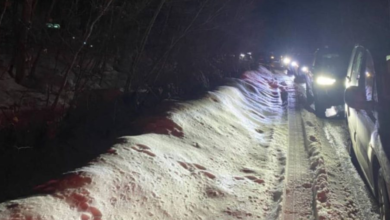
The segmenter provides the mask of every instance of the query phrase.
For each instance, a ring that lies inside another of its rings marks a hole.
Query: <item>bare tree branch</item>
[[[72,61],[64,75],[63,79],[63,83],[62,83],[54,102],[52,106],[53,111],[56,107],[58,103],[60,97],[67,83],[67,81],[69,74],[73,68],[80,53],[88,41],[92,33],[93,29],[95,25],[100,19],[102,17],[113,1],[114,0],[109,0],[103,9],[95,19],[89,27],[84,38],[84,40],[75,54]]]

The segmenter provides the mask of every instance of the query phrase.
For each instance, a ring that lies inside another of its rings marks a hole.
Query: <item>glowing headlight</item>
[[[309,68],[305,66],[301,68],[301,71],[305,73],[308,73],[309,72]]]
[[[291,59],[286,57],[286,58],[283,59],[283,63],[286,65],[290,64],[291,63]]]
[[[316,79],[316,83],[320,85],[333,85],[336,81],[337,80],[329,77],[321,76]]]
[[[290,64],[294,67],[298,67],[299,66],[297,62],[295,62],[295,61]]]

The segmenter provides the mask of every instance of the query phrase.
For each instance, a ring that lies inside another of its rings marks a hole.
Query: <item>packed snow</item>
[[[116,145],[89,165],[66,175],[63,179],[50,181],[35,188],[41,194],[27,198],[7,202],[0,205],[0,219],[80,219],[84,220],[91,219],[264,219],[275,219],[280,211],[285,166],[288,130],[286,123],[286,112],[282,97],[289,82],[287,77],[274,75],[264,69],[259,72],[247,72],[241,80],[231,80],[228,86],[224,86],[210,93],[200,100],[175,104],[173,110],[161,116],[152,116],[141,119],[133,125],[144,131],[142,135],[121,137]]]
[[[120,137],[108,151],[84,167],[64,175],[62,179],[50,181],[36,187],[37,195],[0,204],[0,220],[44,220],[59,219],[76,220],[181,219],[213,220],[218,219],[315,219],[328,220],[337,219],[374,220],[378,218],[370,195],[352,164],[346,150],[347,131],[342,121],[329,121],[316,118],[313,114],[303,109],[300,102],[304,97],[302,88],[293,84],[293,78],[262,69],[245,73],[241,79],[230,79],[225,86],[221,87],[198,100],[172,104],[169,111],[164,112],[165,106],[161,106],[159,114],[144,116],[128,126],[138,131],[140,135]]]

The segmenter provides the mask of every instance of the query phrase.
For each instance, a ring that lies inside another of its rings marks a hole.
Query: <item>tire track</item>
[[[289,108],[288,112],[289,130],[289,141],[286,171],[286,176],[283,211],[281,218],[283,220],[308,219],[315,219],[313,211],[313,195],[311,187],[312,177],[312,173],[309,166],[309,158],[305,147],[304,132],[301,115],[301,111],[295,100],[294,94],[289,93]]]
[[[374,220],[379,218],[372,210],[374,205],[370,202],[366,188],[365,190],[364,184],[353,165],[345,149],[345,144],[342,140],[344,133],[342,124],[335,121],[331,123],[327,120],[318,119],[315,115],[303,110],[302,117],[304,124],[305,140],[307,140],[307,144],[311,166],[314,173],[313,178],[313,194],[315,197],[313,209],[316,213],[316,219],[325,220],[337,219],[366,220]]]
[[[288,112],[289,132],[289,141],[287,157],[286,175],[285,187],[283,197],[283,204],[280,219],[285,220],[303,219],[326,220],[340,219],[361,220],[375,220],[379,219],[375,206],[373,201],[362,180],[354,167],[346,150],[345,138],[348,136],[346,128],[342,126],[342,121],[333,121],[329,119],[319,119],[313,114],[307,111],[298,105],[300,95],[299,96],[299,88],[289,94],[289,108]]]
[[[330,151],[329,157],[338,162],[340,168],[338,171],[344,175],[338,176],[338,178],[342,177],[346,190],[349,194],[350,199],[349,204],[355,204],[356,209],[357,207],[356,219],[376,220],[380,217],[372,211],[376,209],[374,202],[373,204],[373,199],[364,183],[357,172],[356,168],[354,167],[346,150],[346,143],[342,141],[342,139],[347,140],[347,134],[343,134],[343,128],[341,123],[324,121],[317,119],[317,126],[323,127],[322,131],[320,135],[321,139],[324,143],[324,151]]]

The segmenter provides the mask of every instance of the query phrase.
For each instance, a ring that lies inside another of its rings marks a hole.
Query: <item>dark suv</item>
[[[323,49],[318,49],[315,53],[312,71],[312,74],[308,77],[307,82],[307,94],[309,99],[312,98],[314,99],[315,108],[315,112],[318,117],[325,117],[325,113],[326,109],[332,106],[344,105],[344,100],[343,96],[345,88],[345,79],[347,71],[348,63],[348,56],[346,52],[340,50],[336,50],[327,48],[321,48]]]
[[[390,220],[389,200],[390,180],[390,164],[389,160],[390,152],[390,89],[388,84],[390,83],[390,65],[385,63],[385,56],[380,56],[377,63],[374,64],[372,55],[367,49],[361,46],[356,46],[353,51],[347,74],[345,95],[346,109],[346,116],[350,133],[351,145],[349,149],[352,159],[356,165],[360,166],[362,172],[370,188],[378,201],[380,208],[381,219],[386,220]]]

